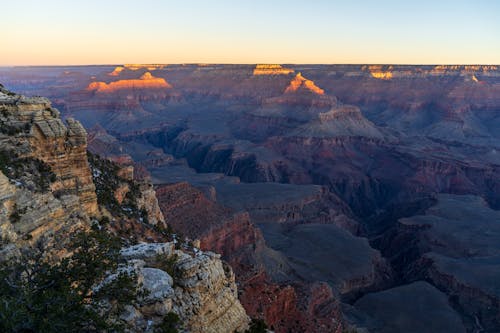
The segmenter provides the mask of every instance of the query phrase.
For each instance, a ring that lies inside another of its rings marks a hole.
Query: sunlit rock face
[[[104,82],[93,82],[88,85],[87,90],[96,92],[101,93],[110,93],[115,92],[120,90],[131,89],[141,89],[160,88],[169,89],[173,86],[164,79],[155,77],[149,72],[147,72],[138,79],[120,80],[111,82],[108,84]]]
[[[163,68],[168,65],[160,64],[125,64],[124,67],[130,70],[132,70],[147,69],[148,71],[152,71],[158,69],[163,69]]]
[[[299,72],[288,84],[281,95],[274,97],[265,99],[262,104],[261,108],[251,112],[259,117],[266,116],[281,117],[285,116],[300,119],[309,118],[313,115],[317,114],[318,110],[322,112],[327,110],[337,104],[336,98],[325,93],[325,91],[316,85],[313,81],[306,78]]]
[[[499,70],[498,69],[498,66],[492,65],[436,65],[431,71],[432,74],[444,74],[448,72],[455,72],[476,73],[480,72],[485,73]]]
[[[389,80],[393,78],[393,66],[389,66],[386,70],[384,70],[383,66],[378,65],[374,65],[372,66],[364,66],[369,72],[371,76],[372,77],[378,79],[385,80]]]
[[[288,87],[285,89],[285,93],[291,93],[299,91],[301,89],[307,90],[318,95],[324,95],[324,90],[318,87],[314,82],[303,77],[301,73],[298,73],[295,77],[290,83]]]
[[[113,71],[108,74],[108,75],[113,76],[119,76],[119,75],[125,68],[121,66],[117,66]]]
[[[284,68],[280,65],[276,64],[258,64],[253,71],[253,75],[286,75],[294,72],[294,70],[292,69]]]

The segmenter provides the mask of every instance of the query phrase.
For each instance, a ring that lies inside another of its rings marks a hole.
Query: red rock
[[[148,71],[138,79],[133,79],[114,81],[108,84],[104,82],[93,82],[88,85],[87,90],[91,91],[95,91],[99,93],[110,93],[115,92],[119,90],[130,89],[142,89],[161,88],[168,89],[173,87],[164,79],[162,78],[153,77]]]

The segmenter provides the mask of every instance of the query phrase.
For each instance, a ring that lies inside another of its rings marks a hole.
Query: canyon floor
[[[89,150],[125,165],[133,165],[136,173],[152,180],[165,221],[180,234],[199,239],[202,247],[220,253],[234,270],[241,303],[250,316],[262,318],[277,332],[339,332],[346,327],[368,332],[500,332],[500,70],[497,66],[228,65],[191,65],[148,65],[0,68],[0,82],[11,91],[48,97],[63,116],[78,119],[87,130]]]

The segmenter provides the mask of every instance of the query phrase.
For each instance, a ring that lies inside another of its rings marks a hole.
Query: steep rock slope
[[[500,249],[497,241],[500,233],[500,212],[490,209],[483,198],[470,195],[460,195],[439,194],[436,205],[429,208],[422,214],[400,219],[397,225],[380,239],[380,246],[388,257],[392,260],[406,281],[424,280],[428,281],[450,296],[451,305],[465,313],[468,328],[493,332],[500,325],[499,306],[500,287],[498,282]],[[402,247],[402,243],[408,244]]]
[[[172,236],[164,232],[163,217],[160,211],[149,210],[145,207],[158,202],[151,186],[145,190],[133,177],[133,169],[126,165],[121,167],[113,162],[104,160],[90,154],[90,168],[86,150],[86,133],[78,122],[69,120],[67,128],[62,122],[56,110],[51,108],[47,100],[40,98],[27,98],[10,92],[2,88],[0,98],[2,113],[0,129],[0,260],[10,259],[30,250],[35,246],[54,262],[58,262],[62,257],[70,255],[66,246],[77,231],[87,231],[91,228],[108,228],[110,232],[121,237],[121,242],[127,245],[120,251],[124,263],[120,264],[117,271],[110,271],[108,276],[93,287],[95,292],[106,287],[123,272],[136,273],[137,290],[142,290],[130,304],[120,304],[118,316],[111,319],[117,323],[128,324],[132,333],[150,331],[164,320],[169,313],[175,313],[180,317],[183,330],[187,332],[227,332],[244,331],[248,326],[248,317],[239,300],[232,269],[220,260],[220,256],[185,244],[163,243],[141,243],[134,245],[138,239],[154,238],[165,241]],[[134,225],[143,227],[135,229],[137,234],[131,235],[124,232]],[[144,216],[151,216],[144,222]]]
[[[88,214],[95,214],[97,210],[97,204],[95,190],[86,156],[86,131],[78,122],[69,118],[66,126],[59,117],[59,112],[51,106],[50,102],[44,98],[29,98],[14,94],[0,87],[0,97],[1,121],[4,134],[1,138],[0,146],[5,151],[14,151],[19,157],[38,159],[48,164],[57,177],[50,185],[53,192],[60,194],[73,194],[77,195]]]
[[[450,332],[465,333],[466,331],[460,317],[449,304],[446,295],[427,283],[421,281],[376,293],[365,295],[354,304],[358,311],[356,315],[361,318],[364,326],[368,328],[370,332],[383,333],[392,333],[403,332],[414,333],[427,332],[431,333]],[[426,311],[426,308],[433,309]]]
[[[157,186],[159,202],[166,219],[178,232],[200,240],[201,248],[220,252],[234,270],[239,285],[241,302],[248,313],[253,317],[264,318],[268,325],[277,332],[282,333],[293,331],[322,332],[340,332],[343,326],[339,303],[329,286],[323,283],[293,281],[294,274],[286,260],[278,253],[268,248],[265,244],[260,230],[255,227],[246,212],[235,213],[223,206],[206,198],[202,192],[186,183],[166,184]]]
[[[113,81],[108,84],[104,82],[93,82],[88,85],[87,90],[91,91],[95,91],[98,93],[110,93],[115,92],[120,90],[133,89],[162,89],[160,88],[168,89],[173,87],[163,78],[158,78],[154,77],[151,73],[147,72],[138,79],[136,79]]]
[[[359,108],[352,106],[342,106],[323,113],[320,113],[317,118],[299,128],[290,134],[290,136],[317,137],[331,137],[354,136],[382,139],[384,136],[377,127],[363,116]]]
[[[180,250],[176,250],[173,242],[167,243],[140,244],[122,249],[121,255],[127,261],[128,269],[135,271],[142,282],[142,288],[148,292],[146,297],[134,305],[127,305],[126,312],[121,318],[131,324],[137,332],[147,331],[153,322],[158,323],[169,311],[178,314],[186,332],[200,333],[208,333],[244,331],[248,323],[248,318],[238,299],[235,281],[231,268],[222,262],[219,255],[209,252],[201,252],[195,248]],[[173,264],[164,265],[169,262]]]

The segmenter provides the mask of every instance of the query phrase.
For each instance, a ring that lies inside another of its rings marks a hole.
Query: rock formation
[[[108,75],[113,76],[119,76],[119,75],[125,68],[121,66],[117,66],[113,71],[108,74]]]
[[[380,300],[393,309],[404,311],[404,322],[426,322],[417,315],[407,316],[421,303],[405,304],[397,295],[427,295],[434,305],[433,312],[443,314],[437,323],[455,324],[458,315],[467,331],[498,331],[498,314],[496,258],[491,252],[497,247],[480,245],[495,234],[495,214],[488,210],[500,208],[500,72],[498,66],[454,65],[289,65],[285,68],[273,65],[249,65],[186,64],[154,68],[154,77],[166,78],[176,89],[126,89],[107,94],[86,90],[87,82],[111,79],[112,66],[81,68],[19,68],[0,71],[10,85],[28,93],[50,95],[65,115],[77,118],[86,126],[101,125],[105,130],[90,139],[95,149],[107,155],[129,155],[135,160],[134,169],[143,176],[152,175],[165,218],[185,233],[201,240],[202,249],[217,249],[233,267],[241,292],[242,303],[252,317],[265,318],[278,332],[297,331],[319,332],[334,331],[344,322],[378,331],[387,318],[369,307]],[[144,239],[164,240],[142,224],[128,221],[115,223]],[[442,193],[480,197],[486,201],[458,200],[459,205],[443,204]],[[130,66],[119,73],[118,79],[136,79],[148,69],[143,66]],[[482,213],[474,217],[458,208],[468,208]],[[457,210],[468,219],[446,216]],[[124,186],[115,193],[121,198],[126,191]],[[447,325],[455,330],[461,331],[460,325]]]
[[[80,123],[70,118],[65,126],[59,116],[59,112],[51,106],[50,102],[44,98],[29,98],[11,93],[3,88],[0,91],[0,105],[2,126],[18,133],[13,136],[3,136],[0,145],[3,150],[13,151],[21,158],[28,158],[38,159],[48,164],[57,177],[50,185],[52,191],[60,195],[67,195],[72,194],[77,195],[86,212],[91,215],[97,213],[97,205],[94,186],[87,160],[86,149],[87,149],[86,132]]]
[[[66,128],[56,111],[45,98],[27,98],[10,92],[0,87],[0,260],[11,259],[34,246],[52,261],[57,262],[64,256],[71,255],[66,247],[72,235],[79,231],[95,228],[105,228],[121,237],[121,241],[129,245],[121,250],[122,264],[94,286],[94,291],[99,291],[124,272],[137,276],[137,288],[142,290],[130,304],[120,304],[118,317],[108,319],[126,324],[131,332],[143,332],[151,330],[171,313],[178,314],[184,332],[201,332],[225,333],[242,332],[248,327],[249,319],[239,300],[233,271],[217,254],[203,251],[184,242],[129,244],[149,238],[163,240],[168,237],[153,186],[144,179],[139,184],[134,178],[133,168],[127,164],[128,159],[119,159],[122,165],[89,154],[90,166],[87,159],[86,133],[78,122],[70,119]],[[136,234],[131,235],[121,231],[134,229]]]
[[[253,71],[253,75],[286,75],[294,72],[294,70],[292,69],[284,68],[280,65],[276,64],[257,64]]]
[[[128,262],[128,267],[137,272],[143,289],[148,292],[146,297],[142,299],[135,305],[126,305],[126,311],[122,316],[123,320],[132,325],[137,332],[143,332],[153,324],[161,322],[162,317],[171,312],[176,313],[180,318],[186,332],[199,333],[211,333],[243,331],[247,328],[248,318],[238,299],[237,290],[232,270],[220,260],[220,256],[210,252],[202,252],[195,248],[188,252],[174,249],[174,243],[156,243],[152,244],[139,244],[122,250],[122,255]],[[166,267],[161,263],[173,261],[172,266]],[[164,270],[169,269],[170,274]]]
[[[306,137],[330,137],[353,136],[365,137],[382,139],[384,136],[378,128],[371,122],[365,118],[357,107],[353,106],[342,106],[326,112],[318,114],[318,118],[300,127],[295,131],[289,134],[291,136],[296,135]]]
[[[26,188],[22,187],[21,183],[14,180],[14,184],[0,172],[0,247],[1,257],[6,258],[16,254],[18,249],[41,241],[44,247],[53,249],[57,252],[64,251],[65,235],[80,229],[85,229],[89,222],[88,218],[79,201],[78,197],[74,195],[65,195],[55,198],[52,192],[42,193],[33,192]]]
[[[112,93],[120,90],[141,89],[169,89],[173,87],[163,78],[159,78],[152,76],[150,72],[147,72],[138,79],[132,79],[113,81],[109,83],[101,82],[93,82],[88,85],[87,90],[92,91],[99,93]]]
[[[148,71],[152,71],[156,69],[161,69],[168,65],[160,64],[125,64],[124,67],[128,69],[133,71],[143,69],[147,69]]]
[[[206,198],[201,191],[185,183],[159,185],[157,189],[160,205],[168,221],[178,232],[200,240],[201,248],[219,252],[235,271],[236,279],[239,285],[241,301],[248,314],[254,317],[264,318],[267,324],[277,332],[282,333],[292,331],[323,332],[340,332],[343,326],[340,306],[331,288],[325,283],[309,283],[289,282],[293,275],[291,271],[286,272],[288,264],[280,258],[270,249],[266,247],[261,233],[251,221],[248,214],[243,211],[235,214],[228,209]],[[258,202],[240,201],[240,205],[248,205],[253,208],[251,212],[258,222],[266,221],[266,216],[275,221],[278,214],[286,222],[288,216],[290,224],[299,223],[301,214],[303,219],[321,219],[317,216],[307,216],[307,211],[315,204],[310,201],[321,201],[322,192],[302,196],[302,204],[294,202],[282,203],[279,198],[273,197],[279,190],[273,188],[275,184],[269,184],[270,195]],[[232,195],[244,195],[243,191],[237,194],[228,190],[223,196],[223,202],[231,202],[226,198]],[[257,195],[254,186],[247,184],[249,196]],[[284,211],[261,215],[264,210],[276,210]],[[286,196],[294,195],[292,189],[286,194],[286,190],[280,193]],[[279,201],[273,206],[269,201]],[[266,192],[264,184],[254,184],[264,186],[263,192]],[[274,280],[272,275],[281,277]],[[295,209],[295,219],[291,216]],[[217,193],[215,197],[222,198]]]
[[[436,333],[445,332],[457,332],[466,333],[465,328],[459,316],[449,304],[446,295],[435,288],[431,285],[425,282],[416,282],[411,284],[376,293],[366,295],[356,302],[355,306],[358,311],[352,314],[359,317],[363,323],[364,328],[368,328],[370,332],[375,332],[380,333],[387,332],[432,332]],[[430,308],[430,311],[422,311],[421,308]]]
[[[390,80],[391,78],[392,80],[394,67],[392,66],[387,67],[387,68],[384,72],[383,66],[375,65],[371,65],[373,66],[368,66],[368,70],[373,78],[385,80]]]
[[[429,208],[422,214],[400,219],[396,227],[386,233],[381,245],[387,253],[391,255],[399,270],[404,274],[404,278],[408,281],[424,279],[448,294],[455,295],[451,304],[467,313],[469,318],[466,322],[469,329],[478,329],[493,330],[500,325],[498,302],[499,296],[497,279],[498,269],[499,247],[496,241],[500,232],[500,213],[489,208],[483,199],[475,196],[439,194],[436,205]],[[401,242],[407,243],[404,251],[401,247]],[[404,256],[408,262],[401,261]]]
[[[303,77],[301,73],[298,73],[292,81],[291,80],[289,86],[285,89],[285,93],[291,93],[296,92],[300,89],[303,89],[319,95],[323,95],[324,94],[324,90],[318,87],[314,82]]]

